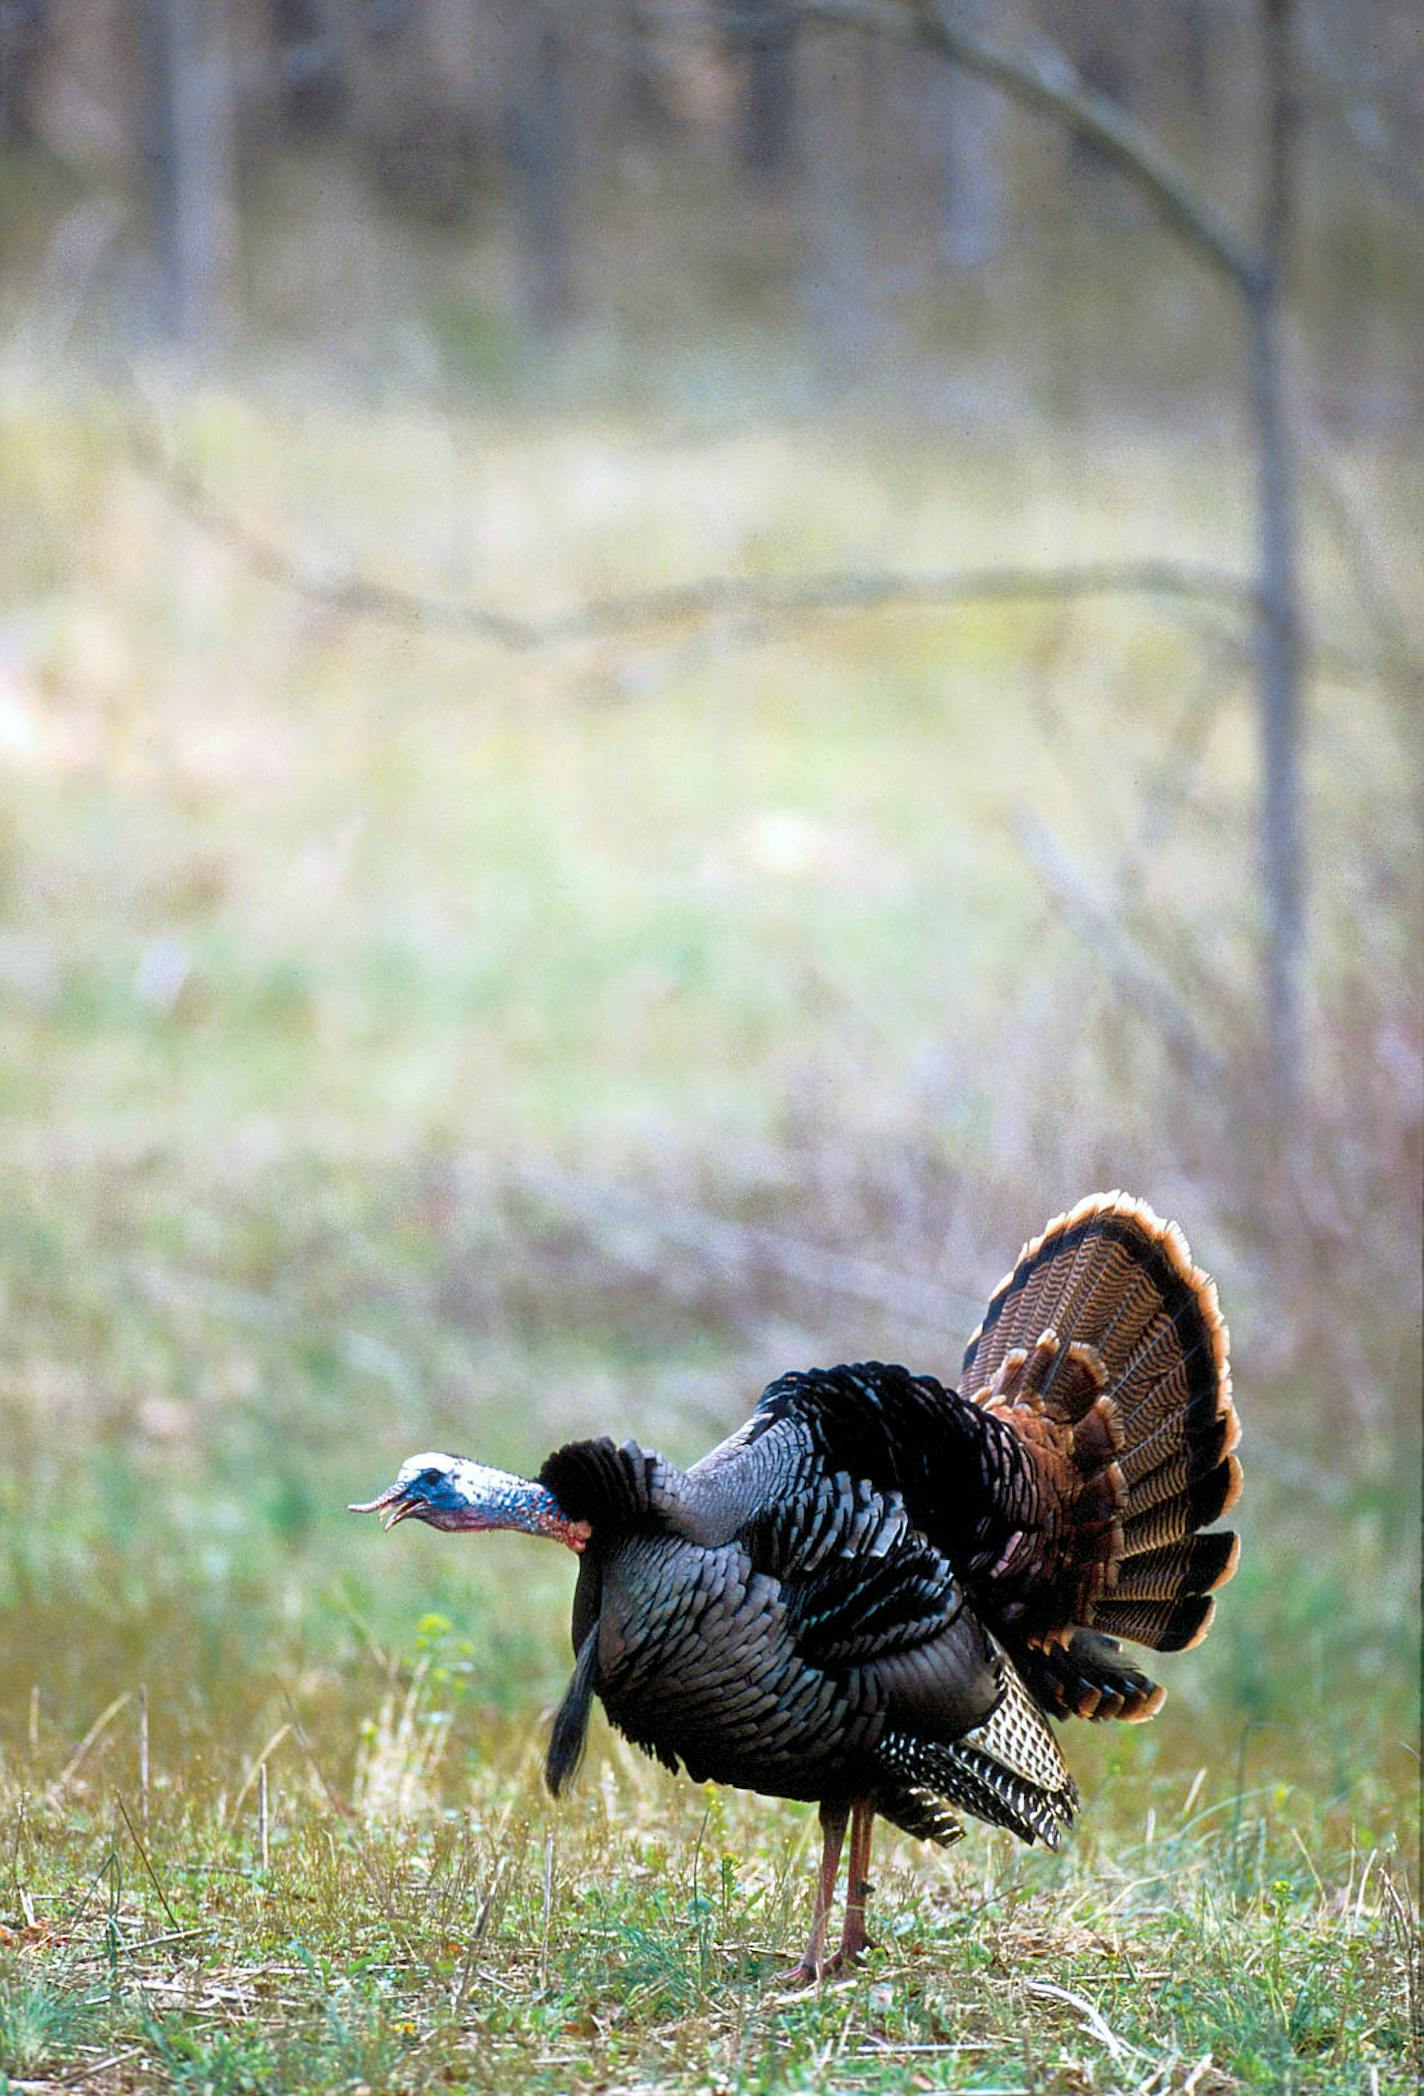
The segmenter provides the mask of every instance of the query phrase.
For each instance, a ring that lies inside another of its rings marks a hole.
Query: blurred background
[[[695,1457],[785,1368],[878,1354],[953,1378],[965,1338],[1022,1240],[1088,1189],[1126,1186],[1181,1221],[1231,1320],[1246,1474],[1244,1567],[1132,1765],[1298,1777],[1344,1844],[1408,1827],[1417,1650],[1421,1019],[1418,982],[1423,37],[1408,0],[1126,0],[1112,8],[731,0],[5,0],[0,9],[0,1280],[1,1746],[16,1781],[54,1780],[114,1700],[147,1691],[154,1784],[227,1797],[296,1708],[341,1788],[386,1802],[370,1762],[380,1695],[457,1638],[404,1803],[448,1796],[560,1687],[571,1567],[520,1539],[381,1538],[341,1511],[427,1445],[531,1470],[560,1438],[607,1431]],[[132,1702],[64,1777],[71,1803],[132,1767]],[[1111,1749],[1096,1733],[1074,1743],[1086,1790]]]

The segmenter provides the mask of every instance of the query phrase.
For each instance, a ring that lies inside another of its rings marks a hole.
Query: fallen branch
[[[1242,618],[1255,614],[1255,594],[1249,581],[1209,564],[1155,559],[1064,564],[1052,567],[996,566],[915,572],[857,569],[782,576],[711,575],[606,597],[537,618],[505,613],[469,600],[435,595],[362,574],[337,575],[229,507],[162,440],[155,427],[130,425],[135,461],[191,522],[225,544],[261,578],[338,614],[412,628],[454,631],[481,638],[512,652],[534,653],[677,627],[733,620],[786,621],[832,613],[948,609],[973,604],[1053,602],[1116,596],[1145,596],[1208,605]]]
[[[1053,1982],[1030,1980],[1025,1982],[1025,1990],[1036,1996],[1061,2002],[1079,2011],[1084,2016],[1084,2029],[1116,2059],[1131,2058],[1149,2060],[1151,2055],[1113,2031],[1098,2008],[1083,1995]]]

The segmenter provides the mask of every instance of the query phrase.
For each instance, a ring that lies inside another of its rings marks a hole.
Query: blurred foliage
[[[590,2087],[632,2070],[662,2086],[795,2089],[934,2087],[1136,2088],[1152,2066],[1201,2090],[1409,2085],[1408,1881],[1417,1793],[1414,1215],[1419,1129],[1410,919],[1413,773],[1387,678],[1359,669],[1317,680],[1312,769],[1314,1024],[1311,1093],[1289,1142],[1264,1119],[1253,1006],[1252,746],[1236,649],[1139,607],[967,612],[520,659],[318,613],[173,516],[102,404],[12,400],[0,476],[19,531],[0,553],[27,607],[8,652],[0,1012],[4,1068],[0,1742],[16,1955],[52,1994],[12,1993],[15,2061],[52,2040],[67,2067],[122,2052],[135,2087]],[[1170,1667],[1167,1711],[1146,1731],[1072,1738],[1088,1811],[1065,1859],[1020,1855],[979,1830],[945,1862],[890,1839],[875,1882],[884,1955],[852,1989],[793,2004],[765,1983],[804,1920],[806,1822],[793,1808],[677,1787],[600,1731],[576,1800],[555,1817],[536,1790],[544,1712],[561,1689],[570,1566],[519,1538],[382,1537],[344,1513],[416,1446],[449,1445],[527,1470],[562,1436],[613,1429],[695,1456],[788,1364],[879,1353],[951,1374],[968,1323],[1022,1237],[1088,1185],[1127,1182],[1179,1216],[1224,1287],[1245,1433],[1244,1561],[1206,1646]],[[931,563],[1008,532],[1017,453],[906,457],[893,430],[738,433],[688,452],[606,427],[521,428],[468,416],[448,510],[484,543],[490,595],[558,601],[691,564],[693,490],[728,562],[852,558],[878,511],[885,546]],[[403,406],[360,419],[219,392],[168,412],[209,476],[389,571],[421,572],[437,521],[410,476],[436,431]],[[1018,843],[1025,810],[1066,843],[1232,1072],[1223,1091],[1195,1087]],[[1212,535],[1207,481],[1138,446],[1107,455],[1102,511],[1041,512],[1046,530],[1109,546],[1125,513]],[[138,1690],[147,1694],[151,1780],[142,1832]],[[1036,1976],[1093,2002],[1112,2043],[1065,1998],[1031,1993]],[[1402,499],[1391,465],[1367,458],[1381,510]],[[271,1775],[263,1865],[258,1767]]]
[[[1412,2086],[1410,1873],[1417,1817],[1420,1064],[1416,580],[1404,566],[1419,458],[1391,407],[1412,278],[1390,231],[1349,267],[1368,295],[1370,385],[1344,395],[1357,340],[1312,276],[1316,408],[1342,432],[1307,480],[1311,1036],[1307,1095],[1291,1128],[1271,1121],[1257,998],[1256,740],[1242,638],[1216,611],[1122,602],[698,625],[522,656],[428,625],[344,614],[256,568],[132,442],[137,410],[237,518],[317,567],[533,613],[690,576],[1152,556],[1246,568],[1250,499],[1231,426],[1238,348],[1209,292],[1143,265],[1142,227],[1079,210],[1036,161],[1017,178],[1041,206],[992,274],[900,282],[858,331],[835,327],[796,212],[735,202],[706,162],[603,183],[598,256],[576,326],[535,344],[513,315],[502,232],[379,234],[329,154],[245,166],[245,330],[204,385],[178,387],[71,265],[84,187],[42,154],[6,154],[0,181],[23,205],[0,403],[0,1677],[0,2073],[80,2077],[113,2055],[110,2087],[787,2090],[1348,2088]],[[952,1377],[968,1327],[1023,1237],[1089,1187],[1123,1184],[1180,1218],[1231,1319],[1246,1471],[1243,1568],[1152,1728],[1071,1737],[1088,1809],[1068,1855],[1045,1859],[979,1830],[947,1859],[886,1837],[875,1910],[885,1948],[862,1982],[795,2002],[766,1984],[805,1918],[808,1822],[796,1809],[675,1785],[600,1729],[575,1800],[555,1814],[536,1786],[543,1719],[567,1668],[568,1561],[521,1538],[382,1537],[344,1513],[415,1447],[449,1445],[526,1471],[568,1434],[613,1431],[695,1457],[787,1366],[878,1354]],[[1139,959],[1148,998],[1029,848],[1043,832]],[[1220,1081],[1190,1076],[1159,1023],[1162,999],[1210,1050]],[[117,387],[60,354],[73,333],[120,351]]]

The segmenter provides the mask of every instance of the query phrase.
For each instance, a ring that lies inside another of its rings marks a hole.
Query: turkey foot
[[[881,1947],[865,1931],[862,1908],[853,1915],[849,1909],[839,1947],[823,1968],[824,1977],[834,1977],[849,1971],[863,1963],[865,1952]],[[872,1888],[862,1881],[866,1895]]]
[[[775,1975],[775,1984],[780,1988],[788,1990],[799,1990],[808,1987],[827,1976],[831,1970],[831,1965],[824,1962],[817,1965],[808,1964],[804,1956],[799,1962]]]
[[[865,1953],[880,1948],[879,1944],[865,1932],[863,1926],[853,1933],[849,1926],[843,1932],[841,1942],[835,1953],[815,1967],[804,1959],[777,1977],[782,1987],[805,1987],[817,1982],[844,1976],[864,1963]]]

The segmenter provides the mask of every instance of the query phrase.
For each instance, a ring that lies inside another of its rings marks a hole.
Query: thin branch
[[[1124,895],[1136,885],[1150,855],[1160,843],[1186,798],[1187,790],[1230,692],[1234,673],[1240,668],[1230,641],[1218,641],[1215,646],[1204,649],[1205,663],[1169,735],[1164,753],[1143,782],[1143,813],[1133,836],[1126,843],[1118,859],[1111,882],[1113,892]]]
[[[126,1690],[112,1700],[95,1720],[74,1750],[60,1772],[43,1793],[42,1802],[46,1808],[56,1803],[94,1746],[105,1732],[113,1720],[133,1698],[133,1690]]]
[[[1305,864],[1302,776],[1304,627],[1299,556],[1297,447],[1285,363],[1284,302],[1297,214],[1299,112],[1295,52],[1296,0],[1264,0],[1261,23],[1265,102],[1260,116],[1262,192],[1259,275],[1247,294],[1248,393],[1256,455],[1256,509],[1259,603],[1256,684],[1261,776],[1261,839],[1267,919],[1265,987],[1271,1077],[1283,1123],[1299,1094],[1304,1050]]]
[[[1059,2001],[1079,2011],[1085,2019],[1083,2028],[1116,2059],[1127,2058],[1150,2060],[1151,2056],[1112,2030],[1097,2007],[1083,1995],[1052,1982],[1030,1980],[1025,1983],[1025,1990],[1037,1996]]]
[[[847,570],[788,576],[756,577],[722,574],[608,598],[555,615],[535,626],[538,647],[585,642],[664,627],[731,618],[792,620],[825,613],[944,608],[971,603],[1052,601],[1118,595],[1144,595],[1206,602],[1239,614],[1255,609],[1250,583],[1210,565],[1147,560],[1062,565],[1055,567],[990,567],[919,572]]]
[[[1120,104],[1089,86],[1058,49],[1045,44],[1024,53],[980,33],[942,0],[803,0],[799,12],[809,22],[885,36],[930,48],[962,69],[996,85],[1020,103],[1055,117],[1092,145],[1149,201],[1168,227],[1244,291],[1250,291],[1261,265],[1255,248]]]
[[[146,1847],[132,1820],[122,1795],[116,1794],[117,1806],[172,1929],[181,1933],[180,1926],[155,1871]]]
[[[518,1170],[515,1182],[537,1198],[595,1224],[625,1228],[631,1224],[668,1243],[679,1244],[727,1272],[744,1275],[759,1268],[821,1295],[839,1296],[871,1305],[907,1324],[938,1333],[957,1324],[966,1332],[978,1321],[983,1305],[979,1297],[758,1225],[745,1224],[698,1207],[677,1205],[543,1163]]]
[[[441,629],[478,637],[514,653],[534,653],[675,628],[735,620],[788,622],[833,613],[946,609],[976,603],[1031,603],[1134,595],[1209,605],[1238,617],[1253,615],[1257,606],[1250,582],[1213,565],[1156,559],[1065,564],[1047,568],[1001,566],[916,572],[858,569],[768,577],[721,574],[605,597],[537,618],[504,613],[468,600],[430,594],[359,573],[337,576],[225,504],[160,438],[155,427],[135,420],[131,437],[136,462],[190,522],[226,545],[261,578],[337,614],[410,628]]]
[[[337,577],[216,497],[202,478],[170,449],[155,417],[135,408],[127,419],[129,445],[138,470],[161,487],[176,510],[197,527],[226,545],[259,577],[334,612],[404,626],[446,625],[479,635],[513,651],[540,645],[538,629],[528,621],[506,617],[465,601],[429,596],[362,575]]]
[[[1096,893],[1051,833],[1034,818],[1022,817],[1013,824],[1013,836],[1042,883],[1099,958],[1108,977],[1151,1019],[1196,1088],[1220,1091],[1231,1076],[1226,1061],[1202,1035],[1177,990],[1141,950],[1122,925],[1110,904]]]
[[[1424,177],[1401,145],[1378,102],[1359,90],[1346,76],[1344,66],[1319,24],[1304,19],[1300,26],[1316,106],[1310,112],[1334,123],[1375,175],[1396,199],[1416,212],[1424,212]]]
[[[1417,751],[1417,721],[1415,709],[1424,695],[1424,655],[1417,643],[1411,621],[1390,581],[1388,561],[1355,491],[1351,489],[1329,448],[1317,433],[1304,452],[1303,464],[1377,642],[1376,678],[1381,684],[1395,684],[1407,706],[1394,708],[1392,717],[1411,762]]]

